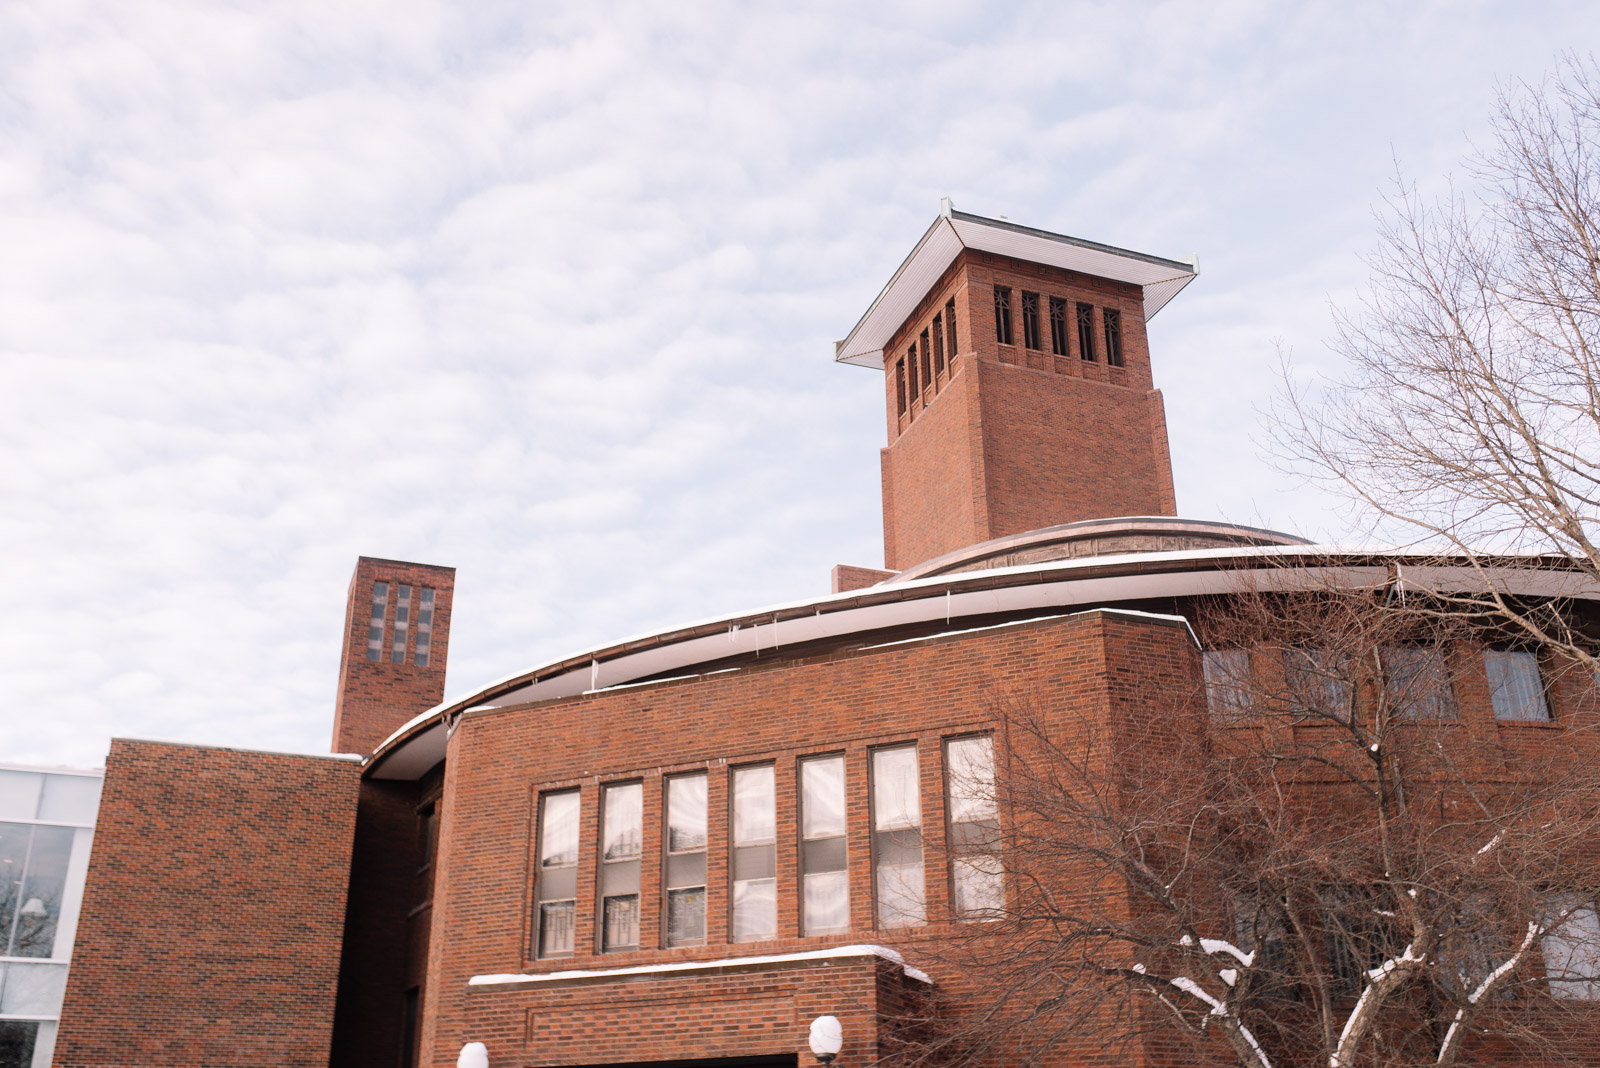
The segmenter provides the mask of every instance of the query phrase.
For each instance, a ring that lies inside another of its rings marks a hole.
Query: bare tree
[[[1554,644],[1595,668],[1593,638],[1574,630],[1559,601],[1521,602],[1518,581],[1487,567],[1486,554],[1529,553],[1545,557],[1527,564],[1600,584],[1600,68],[1570,55],[1540,84],[1517,82],[1501,90],[1492,120],[1490,142],[1466,160],[1471,183],[1433,201],[1402,180],[1383,213],[1367,299],[1338,315],[1332,347],[1348,364],[1344,377],[1310,392],[1296,387],[1286,362],[1283,400],[1272,420],[1274,444],[1292,469],[1330,483],[1357,502],[1376,529],[1400,541],[1436,547],[1479,568],[1482,591],[1454,598],[1453,611],[1473,607],[1512,622],[1536,641]]]
[[[950,1006],[925,1006],[905,1056],[933,1063],[1076,1063],[1085,1047],[1163,1050],[1182,1063],[1245,1067],[1594,1062],[1590,998],[1600,997],[1600,862],[1600,784],[1593,731],[1597,708],[1588,670],[1547,656],[1546,677],[1569,669],[1556,688],[1582,697],[1560,731],[1528,731],[1508,743],[1488,717],[1479,629],[1463,620],[1386,612],[1371,590],[1242,596],[1202,613],[1201,630],[1214,654],[1192,692],[1151,692],[1136,715],[1103,730],[1062,732],[1062,714],[1014,698],[997,707],[999,766],[993,789],[1002,825],[1007,901],[987,922],[956,924],[905,949],[953,990]]]

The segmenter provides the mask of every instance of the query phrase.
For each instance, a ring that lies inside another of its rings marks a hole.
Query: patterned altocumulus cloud
[[[1430,181],[1452,167],[1484,120],[1497,78],[1540,75],[1557,49],[1593,36],[1589,6],[1170,4],[883,5],[294,3],[247,4],[13,2],[0,6],[0,551],[6,611],[0,614],[0,759],[95,764],[113,734],[316,751],[327,746],[347,575],[361,552],[458,566],[451,693],[585,643],[825,589],[830,564],[881,562],[876,450],[884,443],[878,380],[829,356],[948,194],[960,207],[1170,256],[1200,253],[1205,274],[1151,325],[1158,383],[1166,389],[1181,512],[1338,535],[1338,509],[1264,465],[1251,439],[1281,337],[1315,368],[1332,301],[1350,295],[1392,160]]]

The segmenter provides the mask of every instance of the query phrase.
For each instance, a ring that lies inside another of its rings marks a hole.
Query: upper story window
[[[1247,715],[1251,708],[1249,669],[1249,651],[1241,649],[1205,650],[1202,654],[1202,662],[1208,710],[1212,720],[1224,722],[1241,718]]]
[[[391,653],[391,662],[396,663],[404,663],[409,629],[412,588],[408,585],[399,585],[396,592],[396,612]]]
[[[1106,346],[1106,360],[1109,366],[1123,366],[1123,358],[1122,335],[1120,321],[1120,310],[1111,308],[1103,308],[1102,313]]]
[[[1023,291],[1021,294],[1024,341],[1025,348],[1036,350],[1042,348],[1039,306],[1039,294]]]
[[[1407,719],[1450,719],[1456,716],[1445,651],[1439,648],[1419,646],[1386,646],[1381,651],[1384,667],[1384,682],[1386,698],[1395,716]]]
[[[772,939],[777,933],[775,861],[776,818],[775,807],[775,773],[772,765],[735,768],[732,774],[732,853],[730,866],[732,883],[732,939],[736,942]]]
[[[705,942],[707,817],[707,774],[700,773],[668,777],[666,787],[667,828],[664,843],[665,852],[666,942],[668,946],[699,945]]]
[[[905,359],[902,358],[896,361],[895,370],[895,378],[897,409],[897,415],[904,416],[907,410],[907,385]]]
[[[1484,660],[1495,718],[1502,721],[1548,722],[1551,716],[1537,657],[1532,651],[1520,650],[1489,649],[1484,651]]]
[[[994,290],[994,303],[996,338],[999,344],[1010,345],[1014,344],[1011,306],[1011,288],[996,286]]]
[[[973,920],[999,918],[1004,907],[1004,887],[992,736],[982,735],[949,740],[945,744],[945,782],[953,911],[959,918]]]
[[[1545,902],[1545,922],[1548,928],[1541,941],[1546,978],[1552,997],[1564,1000],[1600,1000],[1600,916],[1592,899],[1580,895],[1554,894]]]
[[[537,908],[535,943],[540,958],[570,956],[574,951],[576,884],[579,838],[580,793],[575,789],[542,795],[540,803],[537,885]]]
[[[921,388],[919,384],[916,349],[914,344],[908,348],[905,358],[909,371],[909,395],[911,403],[915,404],[920,396]]]
[[[1051,296],[1049,300],[1049,312],[1052,342],[1052,354],[1065,357],[1069,352],[1067,317],[1067,303],[1065,299]]]
[[[877,921],[879,928],[900,928],[920,925],[925,922],[925,899],[922,827],[917,747],[913,744],[875,750],[872,755],[872,790],[873,852]]]
[[[601,950],[606,951],[633,949],[639,946],[640,890],[640,859],[642,847],[643,786],[638,782],[605,786],[603,790],[600,878],[600,896]]]
[[[419,590],[416,624],[416,635],[413,659],[415,665],[421,667],[428,666],[431,653],[431,635],[433,619],[435,592],[432,588],[423,588]]]
[[[932,349],[933,355],[933,367],[936,375],[944,373],[945,367],[945,350],[942,312],[934,316],[931,326]]]
[[[930,355],[930,338],[928,329],[921,332],[919,343],[919,349],[922,378],[926,388],[931,392],[936,383],[932,371]]]
[[[1079,301],[1076,305],[1076,316],[1080,355],[1081,359],[1092,362],[1096,360],[1096,355],[1093,325],[1093,305]]]
[[[803,935],[820,935],[846,932],[849,926],[849,894],[846,849],[846,833],[843,755],[805,759],[800,764],[801,791]]]
[[[380,661],[382,657],[382,649],[388,592],[388,582],[375,582],[373,588],[366,657],[370,661]]]
[[[947,335],[946,341],[948,356],[948,360],[953,362],[958,352],[956,317],[955,301],[952,297],[945,305],[945,327]]]

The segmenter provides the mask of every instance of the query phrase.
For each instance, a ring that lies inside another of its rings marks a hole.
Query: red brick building
[[[991,774],[994,700],[1018,692],[1111,730],[1137,714],[1134,680],[1198,678],[1202,661],[1187,620],[1197,599],[1260,581],[1262,559],[1326,561],[1298,539],[1266,530],[1177,519],[1162,396],[1154,385],[1145,322],[1197,276],[1194,266],[953,211],[948,204],[835,353],[837,360],[884,370],[888,443],[882,452],[885,567],[837,567],[833,593],[675,628],[533,667],[443,705],[453,570],[363,557],[350,585],[333,757],[283,756],[119,740],[113,747],[55,1060],[65,1065],[453,1065],[466,1043],[484,1043],[491,1065],[792,1065],[809,1062],[807,1026],[822,1015],[842,1023],[841,1065],[872,1064],[889,1041],[884,1022],[935,982],[885,946],[939,938],[1009,892],[973,829],[992,817],[961,782]],[[1383,574],[1383,562],[1350,560],[1345,575]],[[1494,730],[1492,710],[1470,710]]]

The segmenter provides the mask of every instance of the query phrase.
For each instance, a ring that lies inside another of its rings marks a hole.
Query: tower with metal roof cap
[[[935,220],[848,336],[834,346],[837,361],[884,369],[888,441],[881,455],[886,569],[897,571],[981,542],[1075,521],[1125,516],[1173,516],[1176,510],[1162,396],[1153,384],[1145,322],[1198,275],[1196,264],[1148,255],[954,210],[947,198]]]

